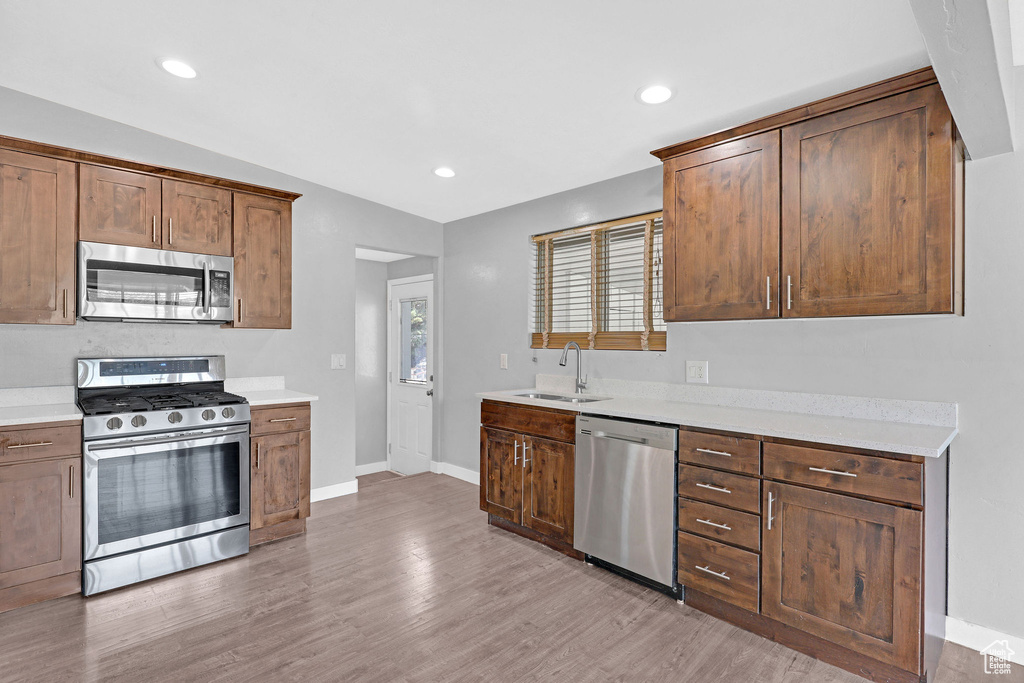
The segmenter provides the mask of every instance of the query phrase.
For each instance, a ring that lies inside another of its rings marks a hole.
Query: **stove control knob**
[[[117,430],[123,426],[123,422],[120,418],[114,417],[107,421],[106,425],[109,430]]]
[[[137,415],[132,418],[131,423],[133,427],[139,428],[143,427],[147,424],[147,420],[145,416],[141,415]]]
[[[227,407],[222,410],[222,415],[225,419],[229,419],[233,418],[236,414],[235,409],[231,407]]]
[[[216,411],[211,409],[205,409],[202,414],[202,418],[207,421],[212,420],[216,418]]]
[[[181,422],[183,418],[181,412],[174,411],[168,414],[168,421],[173,424],[176,424]]]

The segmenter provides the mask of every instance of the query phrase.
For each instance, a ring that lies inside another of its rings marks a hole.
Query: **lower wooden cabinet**
[[[490,523],[537,540],[574,557],[581,556],[572,548],[574,507],[575,414],[565,411],[554,411],[485,401],[482,413],[480,508],[489,513]]]
[[[81,456],[77,455],[55,457],[45,450],[46,441],[53,441],[50,435],[71,429],[33,426],[0,431],[0,442],[6,443],[0,463],[0,612],[36,602],[80,592],[82,527],[81,486]],[[30,448],[39,443],[41,448],[34,453]],[[76,449],[80,451],[80,428]],[[4,435],[16,435],[9,440]]]
[[[295,404],[253,408],[252,415],[250,494],[250,546],[304,532],[306,519],[310,514],[310,463],[311,455],[309,421],[310,404]]]

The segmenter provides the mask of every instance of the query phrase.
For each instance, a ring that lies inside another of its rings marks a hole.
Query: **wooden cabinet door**
[[[523,438],[524,469],[523,474],[523,524],[547,536],[572,544],[573,540],[574,506],[574,465],[575,445],[527,436]]]
[[[161,248],[161,180],[157,177],[110,168],[81,164],[79,186],[79,238],[86,241],[147,248]]]
[[[764,491],[762,614],[842,646],[916,674],[921,667],[922,512],[842,495],[766,481]]]
[[[164,179],[162,183],[162,206],[163,222],[162,243],[164,249],[224,256],[231,256],[233,252],[232,239],[231,192],[217,187]]]
[[[771,131],[669,159],[664,165],[664,317],[666,321],[741,319],[778,317],[779,226],[780,188],[779,170],[780,148],[778,131]]]
[[[504,431],[480,427],[481,466],[480,509],[517,524],[522,524],[523,468],[520,459],[522,446],[518,435]]]
[[[77,457],[60,460],[35,461],[0,467],[0,589],[6,588],[77,571],[81,565],[81,459]]]
[[[0,149],[0,323],[75,324],[75,259],[76,225],[75,188],[76,170],[73,163]]]
[[[291,245],[291,202],[240,193],[234,193],[235,290],[236,306],[235,327],[252,328],[291,329],[292,252]]]
[[[804,317],[953,312],[954,203],[954,144],[951,117],[937,84],[785,127],[782,134],[783,160],[782,275],[791,279],[791,304],[785,290],[783,316]]]
[[[302,431],[257,437],[251,440],[251,469],[250,488],[251,492],[250,529],[257,529],[282,522],[307,518],[310,514],[310,432]]]

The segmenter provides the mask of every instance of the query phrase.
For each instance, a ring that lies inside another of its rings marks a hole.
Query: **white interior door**
[[[389,373],[389,418],[388,423],[389,469],[408,475],[429,471],[432,451],[433,341],[433,280],[431,276],[411,278],[389,282]]]

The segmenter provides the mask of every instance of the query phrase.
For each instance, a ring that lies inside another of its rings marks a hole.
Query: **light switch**
[[[346,369],[346,354],[331,354],[331,369],[335,370]]]
[[[689,383],[708,383],[708,361],[686,361],[686,381]]]
[[[508,354],[502,353],[500,356],[500,369],[507,370],[508,368]]]

